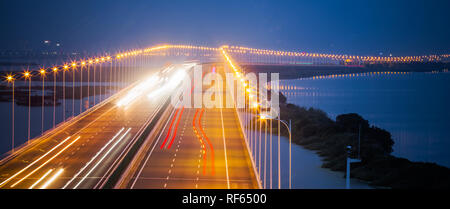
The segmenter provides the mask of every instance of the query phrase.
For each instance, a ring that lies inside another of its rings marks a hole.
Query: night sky
[[[43,40],[60,41],[65,50],[72,50],[96,52],[149,46],[161,43],[186,44],[217,46],[224,44],[250,46],[248,47],[327,53],[370,55],[378,55],[381,51],[386,55],[390,53],[394,55],[417,55],[434,53],[441,54],[450,52],[450,1],[400,0],[362,0],[354,1],[322,0],[294,1],[282,0],[274,1],[254,0],[120,0],[60,0],[56,1],[42,0],[1,0],[0,5],[0,50],[40,49]]]

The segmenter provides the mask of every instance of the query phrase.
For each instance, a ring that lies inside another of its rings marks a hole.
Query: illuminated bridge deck
[[[32,144],[24,147],[11,157],[2,160],[0,167],[0,188],[41,188],[55,176],[55,181],[45,188],[98,188],[105,183],[106,177],[110,175],[116,162],[116,159],[123,155],[126,149],[132,142],[138,132],[146,122],[155,114],[157,109],[161,106],[161,102],[150,102],[144,99],[132,103],[126,107],[118,107],[115,102],[130,90],[125,90],[115,97],[92,110],[83,116],[77,117],[61,125],[43,136],[33,140]],[[62,172],[57,175],[62,168]]]
[[[178,188],[193,189],[197,188],[232,189],[237,188],[246,189],[259,188],[246,146],[236,113],[234,108],[173,108],[166,112],[165,118],[160,120],[160,127],[147,140],[147,144],[143,149],[140,156],[136,157],[134,165],[129,165],[128,176],[124,177],[123,181],[119,188]]]

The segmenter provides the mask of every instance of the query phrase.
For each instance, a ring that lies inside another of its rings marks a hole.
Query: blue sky
[[[160,43],[173,43],[218,46],[222,44],[241,45],[258,48],[293,50],[326,53],[374,55],[381,53],[399,55],[414,55],[436,53],[450,53],[450,29],[447,24],[450,19],[450,1],[398,0],[311,0],[307,1],[297,0],[182,0],[61,0],[57,1],[43,0],[17,0],[11,1],[1,0],[0,5],[0,22],[2,29],[0,36],[0,49],[38,48],[43,40],[60,41],[65,49],[96,52],[147,46]]]

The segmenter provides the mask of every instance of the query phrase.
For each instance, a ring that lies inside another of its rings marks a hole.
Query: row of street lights
[[[15,153],[15,121],[16,81],[22,80],[28,83],[28,105],[27,128],[27,144],[30,144],[31,134],[31,89],[33,77],[40,76],[42,84],[41,107],[41,135],[44,134],[45,129],[44,125],[45,121],[44,106],[46,105],[45,100],[45,82],[48,74],[53,72],[53,128],[56,128],[56,119],[57,87],[56,82],[58,73],[62,70],[63,82],[62,88],[63,94],[63,118],[62,122],[66,121],[66,71],[72,70],[72,117],[75,117],[75,83],[76,71],[79,70],[80,75],[79,84],[80,102],[79,113],[83,113],[83,71],[87,70],[87,81],[88,85],[87,94],[87,105],[86,110],[91,107],[90,98],[90,83],[94,82],[94,105],[97,104],[95,97],[96,93],[95,91],[97,82],[104,83],[103,80],[96,80],[95,75],[96,66],[99,65],[100,75],[102,71],[104,63],[110,63],[111,71],[109,81],[109,85],[112,85],[114,75],[116,82],[120,83],[122,87],[124,83],[128,82],[123,75],[131,73],[125,72],[119,72],[119,70],[125,71],[130,71],[131,69],[129,65],[126,69],[122,60],[129,60],[125,58],[132,58],[136,59],[137,53],[128,52],[119,54],[114,58],[110,56],[95,58],[73,62],[59,66],[55,66],[51,68],[42,68],[37,71],[24,70],[24,72],[14,74],[10,73],[5,76],[6,82],[11,85],[12,91],[11,109],[12,133],[11,153]],[[100,86],[100,94],[105,94],[107,90],[107,85]],[[94,78],[92,82],[90,76],[90,68],[94,67]],[[113,74],[113,61],[119,69],[116,69]],[[101,95],[100,95],[100,100],[106,99],[106,94],[103,99]],[[117,85],[116,91],[119,91],[119,85]]]
[[[91,87],[91,68],[93,68],[93,80],[94,84],[93,89],[93,105],[97,105],[96,90],[97,92],[96,82],[97,68],[99,71],[99,81],[103,83],[106,78],[102,78],[105,63],[110,63],[109,84],[110,93],[113,80],[120,84],[115,86],[113,90],[118,91],[126,85],[123,84],[139,77],[127,73],[131,70],[130,65],[136,66],[140,64],[142,66],[150,64],[150,59],[143,59],[144,55],[147,57],[153,56],[153,52],[171,49],[181,51],[185,50],[187,52],[195,50],[206,52],[214,52],[220,50],[216,48],[188,45],[161,45],[159,46],[149,47],[144,49],[132,50],[119,53],[114,56],[110,56],[96,57],[68,63],[50,68],[42,68],[36,71],[31,71],[27,70],[20,73],[10,73],[4,76],[8,84],[11,84],[12,90],[12,98],[11,105],[12,112],[11,116],[12,126],[12,138],[11,153],[15,152],[15,104],[16,100],[15,96],[15,82],[20,79],[28,83],[28,120],[27,143],[30,143],[31,133],[31,89],[32,81],[34,76],[40,75],[42,79],[42,94],[41,98],[42,102],[41,119],[41,135],[44,134],[45,127],[44,124],[45,120],[44,118],[45,114],[44,110],[45,102],[45,81],[48,73],[53,73],[53,122],[52,127],[56,128],[56,102],[57,104],[56,94],[57,90],[56,83],[58,73],[62,70],[63,82],[62,88],[63,96],[63,123],[66,119],[66,71],[72,70],[72,117],[75,117],[75,71],[79,70],[80,76],[79,80],[80,84],[79,90],[80,94],[80,113],[83,112],[83,71],[87,71],[87,101],[86,110],[91,107],[90,95]],[[107,84],[100,87],[100,101],[106,99]],[[143,67],[139,72],[138,70],[132,71],[136,74],[144,71]],[[137,57],[140,56],[141,60],[138,62]],[[112,96],[111,92],[108,96]]]
[[[429,62],[440,61],[449,57],[450,55],[446,54],[436,55],[408,56],[362,56],[356,55],[334,54],[311,53],[305,52],[283,51],[274,50],[260,49],[238,46],[224,46],[221,48],[226,48],[228,52],[232,53],[241,54],[255,55],[260,56],[268,56],[273,57],[277,60],[277,57],[287,57],[296,58],[300,57],[304,58],[323,59],[327,59],[331,60],[347,62],[348,61],[366,63],[368,62],[373,63],[397,63],[420,62]]]
[[[253,163],[256,164],[259,182],[261,177],[262,137],[262,122],[264,122],[265,135],[264,144],[264,155],[263,188],[266,188],[266,175],[267,166],[266,168],[267,150],[267,121],[270,121],[270,133],[269,146],[270,152],[269,151],[270,164],[269,162],[270,179],[269,188],[272,189],[272,120],[276,120],[278,123],[278,189],[281,189],[281,163],[280,124],[284,124],[289,132],[289,189],[292,189],[292,170],[291,145],[292,141],[291,134],[291,124],[289,120],[289,125],[284,121],[279,118],[279,113],[277,113],[278,117],[271,117],[261,114],[261,103],[267,102],[267,98],[261,98],[262,94],[258,94],[257,87],[253,87],[245,78],[245,73],[241,72],[232,61],[224,48],[221,48],[223,56],[224,56],[228,64],[234,72],[235,76],[238,80],[238,84],[243,89],[242,93],[245,99],[245,104],[243,110],[244,114],[243,125],[244,128],[250,126],[245,135],[246,135],[247,144],[249,145]],[[257,124],[259,120],[259,137],[257,140],[258,124]],[[253,114],[257,114],[257,119],[254,121]],[[241,117],[239,113],[239,117]]]

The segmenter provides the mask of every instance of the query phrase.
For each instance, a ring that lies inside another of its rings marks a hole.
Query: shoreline
[[[321,159],[323,163],[321,167],[334,171],[345,171],[345,162],[346,156],[345,147],[350,144],[354,148],[358,146],[355,142],[358,124],[363,124],[364,133],[361,142],[361,163],[352,163],[351,173],[351,177],[367,182],[375,188],[450,188],[450,169],[435,163],[413,162],[407,159],[398,157],[391,155],[392,151],[392,146],[394,143],[389,132],[371,125],[360,116],[354,113],[338,115],[335,121],[331,119],[322,110],[311,108],[307,109],[299,106],[286,103],[286,97],[280,95],[281,116],[282,120],[291,119],[293,124],[293,129],[299,130],[293,133],[292,142],[304,148],[315,152]],[[352,152],[353,158],[358,155],[357,150],[353,148]],[[282,134],[286,136],[288,132],[281,130]]]

